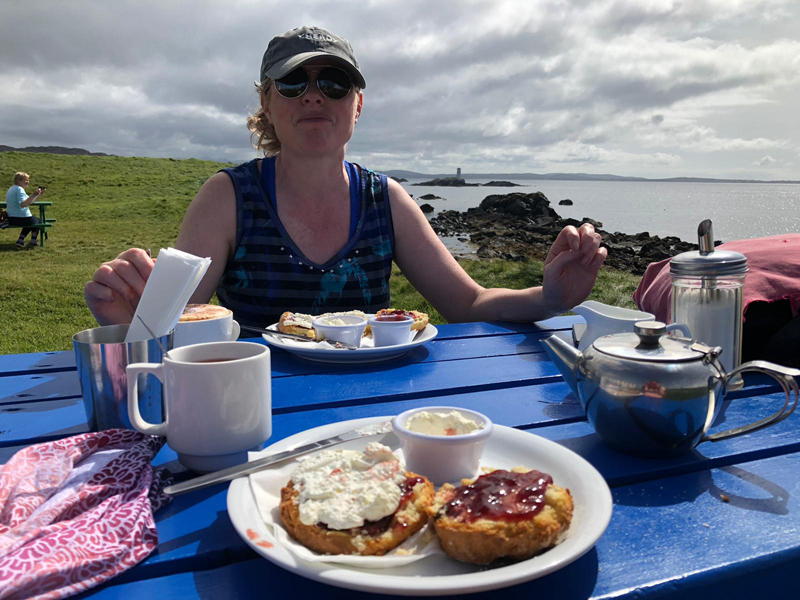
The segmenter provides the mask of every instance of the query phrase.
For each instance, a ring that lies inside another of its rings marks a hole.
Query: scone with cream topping
[[[446,483],[436,494],[434,504],[427,510],[434,519],[434,526],[444,551],[450,556],[463,562],[486,565],[500,558],[515,560],[527,559],[556,544],[560,535],[569,527],[573,512],[573,501],[568,489],[554,485],[550,476],[537,471],[518,468],[511,471],[497,470],[487,473],[472,481],[464,480],[459,488]]]
[[[363,452],[351,450],[326,450],[301,462],[288,483],[281,491],[280,512],[281,521],[292,537],[311,550],[325,554],[383,555],[396,547],[422,528],[428,520],[426,509],[432,504],[434,496],[433,484],[424,477],[408,472],[388,447],[372,441]]]
[[[318,317],[306,314],[287,311],[282,314],[278,323],[278,331],[307,337],[311,340],[320,341],[323,339],[313,327],[313,320]],[[330,316],[359,316],[366,319],[366,314],[362,311],[353,310],[355,311],[348,311],[329,313],[324,313],[319,317]]]

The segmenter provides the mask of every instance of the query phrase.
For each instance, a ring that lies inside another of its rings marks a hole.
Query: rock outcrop
[[[466,183],[463,178],[451,177],[447,177],[445,178],[436,178],[430,181],[412,184],[414,186],[438,186],[461,187],[477,187],[481,184],[473,183]]]
[[[507,181],[493,181],[495,180],[489,182],[481,185],[485,187],[526,187],[526,186]]]
[[[478,207],[469,209],[465,212],[450,210],[441,211],[429,221],[437,235],[468,237],[470,242],[478,247],[477,254],[478,258],[498,258],[509,260],[543,259],[560,230],[567,225],[579,226],[584,223],[592,223],[603,238],[603,244],[608,250],[608,257],[605,263],[610,267],[642,275],[650,263],[664,259],[689,250],[696,250],[698,246],[671,236],[660,238],[645,232],[634,235],[601,230],[602,223],[586,218],[579,220],[563,218],[550,206],[550,202],[542,192],[529,194],[517,193],[487,196]]]

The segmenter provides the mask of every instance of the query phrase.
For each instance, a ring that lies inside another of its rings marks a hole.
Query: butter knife
[[[262,458],[208,474],[180,483],[168,486],[163,490],[167,494],[173,496],[201,489],[260,471],[277,463],[317,450],[360,438],[384,434],[392,431],[391,421],[386,421],[369,425],[319,441],[300,446]]]

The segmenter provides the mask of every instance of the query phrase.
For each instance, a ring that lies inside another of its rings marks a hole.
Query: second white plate
[[[263,339],[271,346],[285,350],[302,358],[313,361],[335,363],[360,363],[384,361],[403,355],[412,349],[430,341],[438,335],[438,331],[435,326],[428,324],[422,332],[411,342],[394,346],[376,347],[372,346],[372,338],[367,338],[362,341],[362,347],[355,350],[336,349],[326,345],[321,345],[315,342],[306,342],[262,334]],[[277,330],[277,324],[272,324],[267,329]]]

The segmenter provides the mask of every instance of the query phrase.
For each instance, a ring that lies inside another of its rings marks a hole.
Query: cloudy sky
[[[800,3],[795,0],[401,0],[195,0],[191,2],[135,0],[0,0],[0,144],[15,146],[62,145],[126,156],[189,157],[238,162],[255,156],[244,122],[258,101],[253,89],[265,47],[273,36],[303,24],[321,26],[351,40],[367,81],[362,118],[348,147],[348,157],[376,170],[407,169],[428,173],[453,172],[458,165],[466,172],[588,172],[653,177],[696,176],[800,180]]]

